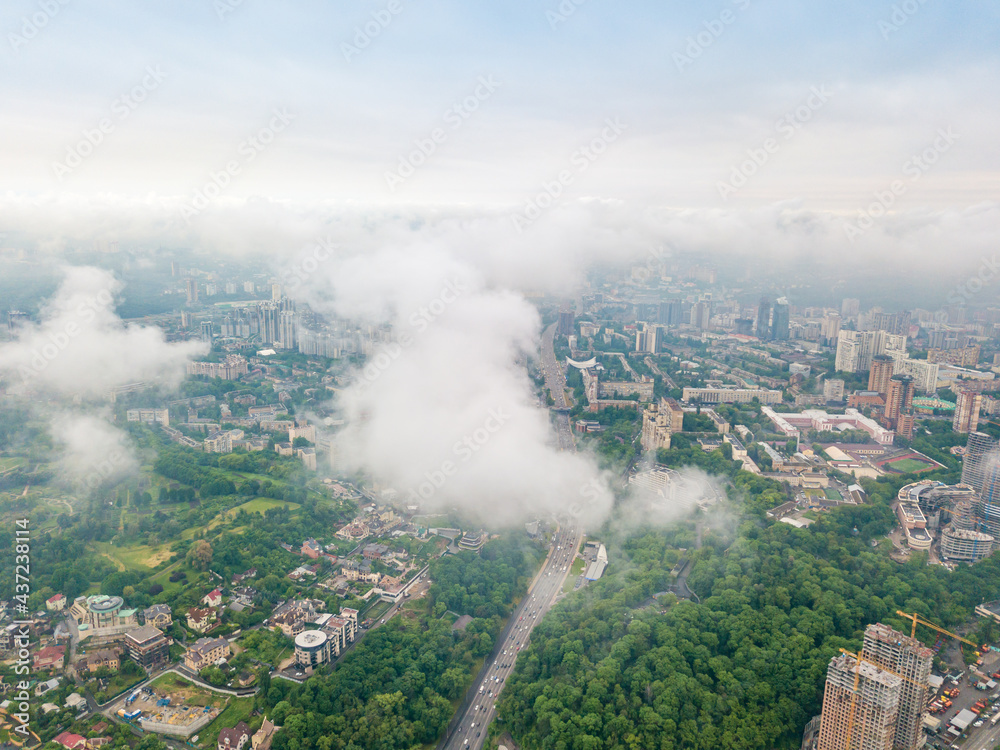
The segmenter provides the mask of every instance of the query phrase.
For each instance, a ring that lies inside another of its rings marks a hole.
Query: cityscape
[[[0,750],[998,750],[1000,739],[1000,156],[997,146],[1000,10],[966,0],[823,5],[733,0],[688,7],[573,0],[495,5],[376,0],[356,5],[14,0],[0,12],[5,102],[0,178],[0,623]]]

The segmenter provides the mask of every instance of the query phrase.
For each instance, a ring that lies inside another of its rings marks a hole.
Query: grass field
[[[827,496],[822,489],[807,488],[803,491],[806,496],[809,497],[823,498]]]
[[[902,473],[918,472],[932,468],[932,464],[922,460],[911,458],[904,458],[886,462],[886,467],[894,471]]]
[[[101,554],[118,564],[120,569],[152,569],[168,559],[172,554],[168,545],[164,544],[154,547],[146,545],[135,545],[119,547],[103,542],[96,542],[94,545]]]
[[[826,488],[824,491],[827,498],[832,500],[843,501],[843,496],[838,490],[830,488]]]
[[[297,510],[300,506],[296,503],[268,498],[259,497],[247,502],[228,511],[228,513],[235,515],[238,511],[243,510],[249,513],[254,512],[262,515],[271,508],[287,506],[291,510]]]
[[[24,459],[19,457],[0,457],[0,473],[6,472],[19,466],[24,463]]]
[[[182,702],[187,705],[203,707],[209,705],[217,707],[223,706],[226,700],[226,696],[211,692],[174,673],[167,673],[159,677],[150,684],[158,692],[166,693],[178,699],[173,701],[175,705]]]

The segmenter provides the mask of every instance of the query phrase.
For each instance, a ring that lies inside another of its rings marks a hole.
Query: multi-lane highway
[[[574,519],[561,519],[561,524],[554,535],[546,561],[524,598],[512,615],[493,653],[486,661],[459,712],[458,718],[450,725],[448,734],[440,746],[444,750],[479,750],[485,741],[487,728],[495,716],[497,699],[514,667],[519,652],[526,648],[531,631],[552,605],[562,588],[582,540],[582,532],[576,525]],[[545,330],[542,352],[546,383],[555,401],[557,434],[560,450],[575,450],[564,394],[565,378],[563,370],[556,364],[553,347],[554,325]]]

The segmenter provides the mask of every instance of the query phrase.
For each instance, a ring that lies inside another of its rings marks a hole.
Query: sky
[[[0,114],[0,218],[28,202],[52,207],[75,201],[196,208],[199,189],[213,205],[263,198],[291,205],[346,207],[458,206],[486,210],[522,209],[547,192],[561,202],[596,199],[681,210],[740,212],[791,202],[805,210],[853,215],[898,181],[906,188],[887,207],[893,211],[957,211],[998,202],[1000,150],[996,140],[1000,6],[988,1],[816,2],[733,0],[692,4],[593,0],[481,3],[442,0],[266,3],[255,0],[114,2],[110,0],[10,0],[0,12],[0,91],[4,105]],[[932,163],[910,163],[925,152]]]

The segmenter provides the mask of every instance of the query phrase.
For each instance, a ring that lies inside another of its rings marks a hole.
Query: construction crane
[[[917,613],[907,613],[897,610],[896,614],[912,621],[911,637],[915,638],[916,627],[918,623],[928,627],[940,633],[951,637],[959,641],[971,645],[975,650],[978,657],[980,645],[949,631],[919,617]]]
[[[927,687],[925,685],[898,673],[860,654],[853,653],[843,648],[839,648],[840,653],[855,659],[854,680],[848,721],[847,734],[843,750],[850,750],[855,719],[856,703],[860,681],[860,668],[861,662],[866,662],[881,670],[919,687]]]

